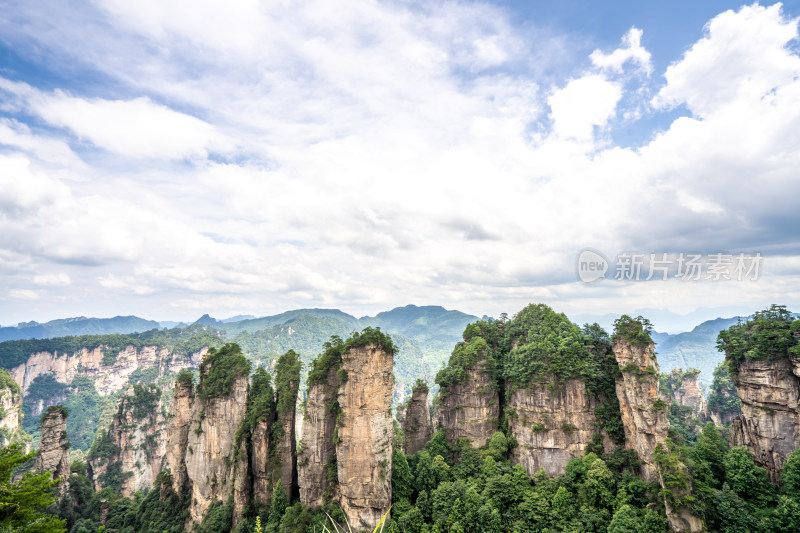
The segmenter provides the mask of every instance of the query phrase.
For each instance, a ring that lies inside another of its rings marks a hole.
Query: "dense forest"
[[[470,324],[435,381],[442,390],[464,380],[480,357],[488,363],[484,368],[500,395],[502,408],[497,430],[483,447],[473,448],[464,438],[453,444],[440,429],[419,453],[403,454],[403,431],[396,425],[391,468],[392,505],[390,518],[381,525],[385,531],[409,533],[514,532],[669,532],[664,506],[685,506],[703,520],[708,531],[731,532],[787,532],[800,530],[800,449],[787,456],[775,484],[746,447],[729,445],[728,425],[699,420],[689,408],[664,401],[669,421],[669,437],[657,447],[655,456],[663,483],[642,481],[637,453],[624,447],[618,405],[613,389],[620,372],[650,373],[650,369],[619,368],[611,351],[620,338],[633,345],[650,346],[650,324],[642,318],[620,317],[611,335],[595,324],[579,327],[544,305],[528,306],[512,319],[484,320]],[[551,478],[541,472],[530,477],[524,468],[509,459],[517,443],[508,430],[508,419],[516,414],[506,406],[515,389],[547,381],[549,387],[556,387],[570,379],[580,379],[603,401],[597,405],[598,430],[608,435],[609,449],[599,432],[586,447],[583,456],[570,460],[562,474]],[[188,514],[189,493],[174,490],[169,471],[160,473],[152,489],[124,498],[110,485],[96,492],[84,462],[73,462],[68,495],[47,509],[65,523],[61,530],[51,523],[49,531],[79,533],[183,532]],[[730,374],[737,374],[743,361],[773,361],[797,356],[800,322],[780,306],[774,306],[720,333],[718,343],[727,360],[716,369],[709,402],[719,414],[736,414],[742,409]],[[248,504],[234,532],[316,532],[344,522],[344,513],[332,497],[320,508],[307,507],[276,488],[268,505]],[[273,376],[258,367],[252,378],[251,395],[244,425],[272,416],[282,405],[274,403],[273,392],[297,387],[300,365],[298,355],[287,351]],[[226,394],[234,377],[249,374],[252,366],[237,345],[211,351],[204,361],[212,370],[198,393],[210,397]],[[349,347],[371,343],[384,344],[391,353],[397,348],[380,330],[367,330],[346,340],[334,336],[311,366],[310,384],[318,382]],[[232,531],[232,501],[214,503],[196,530],[203,533]],[[697,370],[661,374],[661,395],[673,395],[685,378],[696,377]],[[198,388],[194,374],[182,371],[180,378],[186,386]],[[136,393],[149,402],[159,393],[142,386]],[[96,440],[92,453],[113,453]],[[442,402],[435,397],[432,410]]]

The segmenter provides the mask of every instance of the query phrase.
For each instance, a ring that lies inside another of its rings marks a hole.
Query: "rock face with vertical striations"
[[[430,416],[428,406],[428,395],[429,389],[425,383],[419,382],[412,388],[412,395],[403,413],[402,427],[405,437],[405,453],[411,455],[421,450],[427,442],[431,439],[432,435]]]
[[[518,444],[511,452],[511,461],[524,467],[531,477],[542,469],[550,476],[562,475],[570,459],[583,456],[587,444],[591,442],[593,434],[599,432],[595,413],[596,399],[588,393],[584,382],[576,378],[559,384],[552,376],[547,383],[534,383],[513,392],[508,405],[513,415],[508,417],[510,435],[514,437]],[[606,437],[606,448],[614,447]]]
[[[391,406],[394,387],[393,364],[393,353],[378,344],[370,343],[363,345],[351,346],[342,355],[343,378],[338,390],[338,400],[341,411],[341,421],[337,428],[336,451],[339,487],[339,502],[353,530],[373,530],[391,505],[391,472],[393,427]]]
[[[626,441],[626,447],[635,451],[642,464],[642,477],[647,481],[657,480],[657,469],[653,456],[656,445],[664,441],[668,437],[669,425],[665,410],[659,397],[659,367],[655,357],[654,344],[635,344],[624,338],[617,338],[614,344],[614,352],[622,375],[617,379],[616,386]]]
[[[500,415],[499,396],[491,376],[487,369],[487,361],[485,353],[479,353],[475,362],[466,369],[464,378],[441,387],[439,395],[440,406],[437,412],[438,426],[444,430],[448,443],[455,444],[459,438],[465,437],[473,447],[480,447],[485,445],[497,429]]]
[[[336,452],[333,438],[337,421],[338,399],[338,380],[337,376],[338,366],[330,366],[321,381],[310,385],[308,390],[303,435],[298,453],[298,467],[300,499],[303,504],[314,506],[322,506],[326,492],[333,496],[337,475],[335,462]]]
[[[675,402],[679,405],[690,407],[692,411],[692,415],[702,421],[708,418],[706,402],[699,381],[700,371],[693,369],[684,372],[681,368],[676,368],[661,378],[662,399],[669,403]]]
[[[779,482],[779,474],[785,460],[792,452],[800,447],[800,358],[791,356],[770,360],[746,360],[741,363],[736,374],[732,375],[741,403],[741,415],[735,418],[731,426],[731,444],[745,446],[753,453],[756,463],[768,470],[771,480],[775,483]]]
[[[200,382],[194,401],[188,435],[185,459],[187,477],[191,485],[190,521],[199,523],[213,501],[227,502],[233,495],[239,476],[248,478],[247,461],[240,461],[240,445],[237,441],[237,435],[246,412],[248,401],[248,377],[249,365],[235,345],[227,345],[201,364]],[[248,371],[234,371],[232,360],[238,355]],[[234,524],[238,522],[243,508],[233,507]],[[215,363],[219,364],[221,368],[215,368]]]
[[[145,491],[150,489],[159,472],[164,468],[167,441],[165,433],[167,424],[164,410],[161,400],[161,391],[154,386],[147,387],[137,384],[129,388],[119,401],[117,411],[105,436],[114,451],[110,457],[97,457],[90,455],[87,460],[96,491],[102,490],[102,480],[109,469],[116,469],[125,474],[119,489],[120,494],[129,498],[137,491]]]
[[[656,448],[660,446],[669,450],[669,424],[666,414],[666,402],[660,398],[659,368],[655,353],[654,344],[640,323],[633,321],[618,330],[613,349],[621,374],[617,379],[616,388],[625,435],[626,447],[635,451],[641,463],[641,476],[646,481],[657,481],[662,487],[666,486],[665,475],[678,475],[686,479],[688,485],[675,497],[679,500],[692,494],[691,480],[686,467],[677,457],[669,472],[663,471],[656,459]],[[702,519],[693,515],[690,508],[684,505],[672,506],[665,495],[666,515],[672,531],[678,532],[699,533],[706,529]],[[637,330],[641,331],[638,336],[634,335],[630,339],[625,333]]]
[[[179,374],[174,390],[173,399],[168,420],[166,450],[165,449],[166,465],[170,470],[174,490],[180,494],[187,480],[186,465],[186,457],[194,398],[194,387],[190,374]]]
[[[144,368],[157,368],[159,378],[170,372],[176,372],[183,368],[197,367],[207,350],[206,348],[190,355],[172,354],[169,350],[155,346],[145,346],[138,348],[130,345],[121,349],[110,362],[104,355],[108,347],[100,346],[89,348],[85,347],[73,353],[40,351],[30,355],[27,361],[10,370],[11,375],[25,394],[36,377],[47,374],[53,374],[54,378],[61,383],[69,384],[77,375],[84,375],[94,380],[95,386],[99,394],[105,395],[119,391],[127,386],[130,378],[136,370]]]
[[[22,393],[20,388],[5,369],[0,369],[0,446],[6,446],[13,443],[18,443],[23,445],[24,449],[30,450],[30,437],[23,430],[21,424],[22,402]],[[41,414],[41,409],[37,414]]]
[[[279,479],[290,500],[299,498],[297,466],[296,441],[296,407],[300,378],[301,362],[298,354],[291,350],[278,359],[275,369],[275,403],[276,419],[270,433],[270,447],[274,452],[275,468],[273,475],[275,485]]]
[[[41,435],[39,451],[36,456],[35,467],[37,472],[52,472],[52,479],[64,479],[57,486],[55,490],[59,499],[68,493],[69,487],[68,480],[70,473],[69,442],[67,438],[66,427],[67,413],[65,408],[59,405],[48,408],[42,416],[41,423]]]
[[[268,506],[272,493],[272,480],[269,456],[269,429],[272,421],[265,419],[257,421],[251,431],[251,445],[252,451],[250,459],[250,469],[253,480],[252,484],[253,488],[253,497],[255,501],[264,506]]]

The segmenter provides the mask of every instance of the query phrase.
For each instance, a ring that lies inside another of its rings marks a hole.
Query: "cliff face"
[[[120,398],[117,411],[108,430],[108,441],[113,445],[115,452],[109,457],[98,458],[90,457],[88,461],[96,491],[102,489],[101,478],[112,466],[126,474],[119,491],[124,497],[130,497],[138,490],[148,490],[163,467],[167,441],[165,438],[166,420],[164,408],[160,401],[160,393],[159,389],[137,386],[128,388],[125,395]]]
[[[699,418],[705,416],[706,412],[706,404],[702,389],[699,383],[699,373],[696,374],[692,373],[683,375],[681,389],[676,393],[675,398],[681,405],[685,405],[691,407],[695,416]]]
[[[180,494],[182,488],[187,481],[186,462],[186,456],[193,409],[194,397],[192,384],[177,381],[175,385],[172,404],[170,408],[166,438],[165,461],[172,475],[173,489]]]
[[[770,361],[743,361],[739,367],[738,373],[732,375],[741,403],[741,415],[734,419],[731,428],[731,444],[746,446],[753,454],[756,462],[767,469],[773,482],[779,482],[779,473],[786,458],[791,452],[800,447],[800,358],[791,357]]]
[[[300,378],[301,362],[298,354],[290,350],[278,359],[275,369],[275,401],[276,419],[270,433],[270,447],[274,453],[275,469],[273,476],[276,484],[279,479],[289,499],[294,500],[299,496],[297,466],[296,441],[296,409]]]
[[[26,451],[30,446],[29,438],[21,428],[22,395],[19,387],[13,382],[8,374],[5,370],[0,369],[0,446],[5,446],[12,443],[19,443],[24,444]]]
[[[701,420],[707,419],[707,406],[699,380],[700,372],[692,370],[684,372],[679,367],[661,378],[662,399],[667,402],[689,407],[693,410],[691,415]]]
[[[328,468],[336,466],[332,462],[335,458],[336,451],[333,438],[336,425],[337,411],[331,407],[338,399],[337,367],[333,366],[328,370],[326,379],[322,382],[309,387],[303,427],[303,435],[298,453],[298,472],[301,502],[306,505],[321,506],[324,502],[324,496],[327,490],[333,496],[331,489],[335,486],[336,472],[330,472]]]
[[[441,388],[439,395],[441,404],[437,414],[438,426],[444,429],[447,440],[453,445],[460,437],[466,437],[474,448],[484,446],[498,428],[500,409],[498,392],[494,389],[491,377],[485,369],[486,361],[482,357],[467,372],[467,378],[461,382]]]
[[[428,387],[424,385],[419,386],[415,386],[412,391],[412,396],[403,414],[402,426],[405,437],[405,453],[411,455],[421,450],[427,442],[431,439],[432,435],[430,416],[428,406]]]
[[[550,477],[564,474],[566,465],[571,459],[582,456],[594,433],[598,432],[595,410],[597,403],[594,397],[588,394],[584,382],[577,379],[568,380],[562,385],[550,385],[555,381],[551,376],[550,383],[532,384],[527,388],[514,391],[508,404],[514,414],[508,417],[509,431],[519,444],[511,452],[511,461],[524,467],[530,476],[543,469]],[[606,438],[608,448],[612,447],[610,440]]]
[[[622,375],[617,379],[616,388],[626,440],[626,447],[635,450],[641,463],[641,476],[646,481],[657,481],[663,487],[665,486],[664,473],[660,468],[655,457],[656,448],[659,444],[668,448],[666,441],[669,430],[669,423],[666,414],[666,403],[659,396],[659,367],[655,355],[654,344],[634,344],[623,338],[618,338],[615,342],[613,350]],[[689,508],[684,506],[671,506],[665,496],[666,515],[672,531],[698,533],[705,530],[705,524],[700,518],[693,516]],[[677,473],[688,478],[687,467],[677,459],[670,475]],[[679,499],[692,493],[691,484],[682,493],[674,495]]]
[[[14,368],[9,372],[25,393],[35,378],[44,374],[53,373],[56,380],[69,385],[76,375],[84,375],[94,379],[95,386],[99,394],[104,395],[120,391],[127,385],[131,374],[140,368],[158,368],[160,378],[167,372],[176,372],[183,368],[198,366],[207,350],[204,349],[188,357],[172,356],[169,350],[150,345],[138,349],[132,345],[119,352],[113,364],[107,365],[103,364],[104,352],[103,346],[90,349],[84,348],[74,354],[42,352],[32,354],[25,363]]]
[[[225,396],[207,399],[197,396],[194,401],[188,435],[185,459],[187,477],[191,485],[191,494],[190,517],[193,522],[200,522],[214,499],[226,502],[229,496],[233,494],[238,475],[247,478],[246,461],[243,465],[237,456],[236,435],[246,411],[248,390],[248,380],[246,376],[235,377],[230,394]],[[234,521],[240,514],[242,509],[234,508]],[[241,471],[242,465],[245,471]]]
[[[272,482],[271,467],[269,459],[269,431],[272,420],[262,420],[257,422],[251,432],[252,452],[250,460],[250,466],[252,478],[253,496],[255,501],[265,506],[269,505],[272,492]]]
[[[67,494],[69,488],[68,481],[70,474],[69,443],[66,432],[66,413],[59,407],[52,407],[42,416],[41,427],[41,436],[39,452],[36,456],[35,467],[37,472],[51,471],[53,479],[64,479],[55,489],[59,499]]]
[[[391,471],[393,426],[391,410],[392,394],[394,388],[393,365],[393,355],[374,344],[351,348],[342,355],[342,368],[346,374],[346,380],[340,385],[338,396],[342,420],[338,427],[338,437],[336,447],[339,487],[339,501],[353,530],[372,530],[388,510],[391,503]]]
[[[626,447],[635,450],[642,464],[642,476],[646,481],[657,480],[657,470],[653,456],[656,445],[664,441],[668,435],[669,425],[664,407],[659,407],[659,369],[652,342],[646,346],[634,345],[624,339],[618,339],[614,345],[614,352],[622,375],[617,379],[616,388],[626,440]]]

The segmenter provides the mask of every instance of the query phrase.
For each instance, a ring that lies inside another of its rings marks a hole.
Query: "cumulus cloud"
[[[622,88],[617,84],[609,81],[601,75],[588,75],[571,81],[563,88],[556,91],[548,100],[551,110],[551,115],[554,121],[553,130],[556,135],[579,140],[586,140],[592,138],[594,126],[604,128],[609,119],[615,115],[617,105],[622,95]]]
[[[39,116],[50,125],[69,129],[79,138],[107,151],[126,157],[167,159],[204,158],[211,152],[230,152],[233,148],[231,142],[218,132],[215,127],[200,119],[155,103],[145,96],[126,100],[89,99],[72,96],[60,90],[51,93],[40,91],[26,84],[13,82],[0,78],[0,87],[18,100],[20,106]],[[5,119],[0,125],[0,143],[14,145],[43,154],[45,159],[55,163],[74,163],[75,155],[65,143],[50,139],[36,141],[29,134],[29,129],[15,121]]]
[[[729,10],[712,19],[706,27],[707,35],[692,46],[682,59],[669,67],[665,74],[667,82],[654,99],[653,104],[658,107],[671,107],[684,104],[697,116],[706,117],[736,100],[759,103],[795,80],[800,70],[800,57],[786,45],[798,36],[797,20],[784,18],[780,3],[767,7],[758,5],[746,6],[736,12]]]
[[[652,71],[651,54],[641,45],[641,39],[644,31],[634,27],[629,30],[622,39],[623,46],[606,55],[600,50],[595,50],[590,56],[591,61],[595,66],[617,72],[622,72],[625,64],[629,62],[638,64],[639,68],[649,75]]]
[[[432,3],[421,6],[367,2],[279,4],[267,9],[255,1],[222,8],[212,2],[106,2],[63,12],[68,21],[78,17],[92,29],[80,39],[70,23],[46,31],[40,14],[21,3],[17,9],[43,30],[20,36],[22,26],[0,26],[13,39],[28,40],[114,82],[98,93],[74,87],[51,90],[0,77],[0,90],[10,97],[0,103],[0,143],[7,147],[0,163],[0,269],[14,273],[12,289],[50,296],[58,290],[113,304],[190,308],[231,313],[273,311],[304,305],[329,305],[366,313],[411,301],[444,303],[479,314],[513,310],[536,298],[573,310],[684,305],[693,293],[734,302],[742,288],[657,284],[583,286],[575,283],[574,256],[587,245],[610,253],[637,248],[649,252],[767,248],[789,257],[800,255],[795,229],[800,118],[797,55],[787,44],[796,36],[797,22],[786,18],[778,7],[751,6],[721,14],[708,24],[705,36],[668,68],[650,113],[685,105],[692,116],[680,116],[639,146],[615,147],[612,135],[620,117],[637,116],[627,99],[655,84],[650,54],[642,44],[642,30],[631,28],[617,50],[592,52],[589,69],[564,80],[543,82],[532,62],[558,61],[559,42],[537,41],[514,25],[505,11],[485,4]],[[795,273],[785,271],[751,291],[753,300],[778,296]],[[84,181],[62,179],[60,167],[86,165]],[[147,166],[117,161],[115,157],[152,160]]]

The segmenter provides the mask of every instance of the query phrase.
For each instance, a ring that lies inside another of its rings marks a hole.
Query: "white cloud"
[[[623,47],[616,49],[611,54],[606,54],[599,50],[595,50],[590,56],[592,63],[597,67],[610,70],[619,73],[623,71],[624,64],[628,62],[637,63],[640,69],[648,74],[652,73],[651,54],[641,44],[641,40],[643,31],[634,27],[629,30],[622,39]]]
[[[154,103],[145,97],[125,101],[96,99],[89,100],[70,96],[58,91],[52,95],[35,99],[32,104],[33,109],[45,120],[51,124],[68,128],[80,137],[103,149],[123,156],[136,158],[178,159],[200,157],[206,157],[210,151],[230,151],[230,145],[218,134],[213,126],[201,120]]]
[[[754,104],[771,97],[772,93],[796,79],[800,70],[800,57],[786,46],[798,36],[797,20],[788,20],[782,15],[780,3],[767,7],[758,5],[746,6],[737,11],[727,11],[712,19],[706,27],[707,35],[692,46],[682,59],[668,68],[665,74],[667,83],[653,100],[655,107],[667,108],[685,104],[697,116],[706,117],[734,101],[745,101]]]
[[[147,96],[126,100],[89,99],[72,96],[60,90],[51,93],[43,92],[22,83],[14,83],[0,77],[0,89],[6,90],[20,105],[39,116],[52,126],[67,128],[79,137],[105,150],[125,157],[165,159],[206,158],[210,152],[230,153],[234,147],[214,126],[197,118],[153,102]],[[75,156],[65,143],[52,140],[38,140],[30,136],[29,129],[15,121],[5,119],[0,125],[0,143],[14,145],[44,156],[43,158],[57,164],[75,164]]]
[[[60,140],[44,136],[33,134],[28,126],[15,120],[0,118],[0,145],[5,145],[25,151],[43,161],[60,167],[77,171],[86,171],[87,167],[70,148],[68,144]]]
[[[124,96],[41,90],[0,78],[0,89],[13,96],[1,104],[0,111],[16,118],[0,123],[0,136],[17,156],[0,156],[0,268],[13,274],[12,290],[27,290],[31,274],[66,272],[72,282],[63,293],[109,306],[139,305],[149,313],[153,306],[244,312],[276,311],[301,305],[327,305],[367,312],[409,302],[442,303],[480,314],[515,310],[534,298],[584,311],[614,308],[687,305],[695,293],[734,302],[741,288],[646,284],[589,288],[574,283],[574,255],[588,245],[610,253],[638,247],[653,253],[704,247],[792,246],[795,238],[774,229],[796,227],[797,168],[800,163],[800,89],[790,73],[798,57],[783,45],[797,26],[772,8],[751,7],[710,22],[708,35],[669,69],[657,106],[687,104],[695,116],[678,118],[644,147],[621,148],[612,144],[618,117],[637,116],[629,101],[642,78],[625,73],[648,71],[652,63],[637,28],[626,33],[618,50],[591,54],[592,69],[543,92],[530,62],[560,45],[533,41],[500,10],[484,4],[437,3],[415,6],[356,1],[305,5],[242,3],[222,8],[213,3],[108,2],[88,19],[104,22],[78,41],[67,25],[35,34],[54,50],[115,81]],[[764,97],[719,87],[702,75],[709,55],[724,61],[723,78],[734,85],[757,74],[773,85]],[[70,165],[66,141],[76,141],[65,129],[87,142],[79,147],[90,165],[84,182],[60,180],[60,165]],[[725,57],[729,51],[753,48],[769,59],[764,66]],[[774,280],[754,288],[751,301],[782,294]],[[34,112],[52,127],[43,133],[38,119],[25,126],[22,112]],[[705,90],[722,91],[712,104],[699,97]],[[113,154],[158,161],[119,163]],[[780,29],[784,37],[769,40],[759,32]],[[187,166],[168,160],[191,158]]]
[[[11,299],[18,300],[36,300],[39,298],[39,294],[36,291],[24,289],[13,289],[8,291],[8,295]]]
[[[57,273],[41,274],[33,276],[33,282],[38,285],[45,286],[52,286],[54,287],[71,285],[72,281],[71,278],[66,273],[61,272]]]
[[[548,101],[554,123],[553,130],[556,135],[565,138],[570,138],[582,141],[592,139],[593,129],[596,126],[603,128],[615,114],[617,104],[622,96],[622,89],[618,84],[608,81],[603,75],[591,74],[571,81],[563,88],[556,91],[551,95]]]

